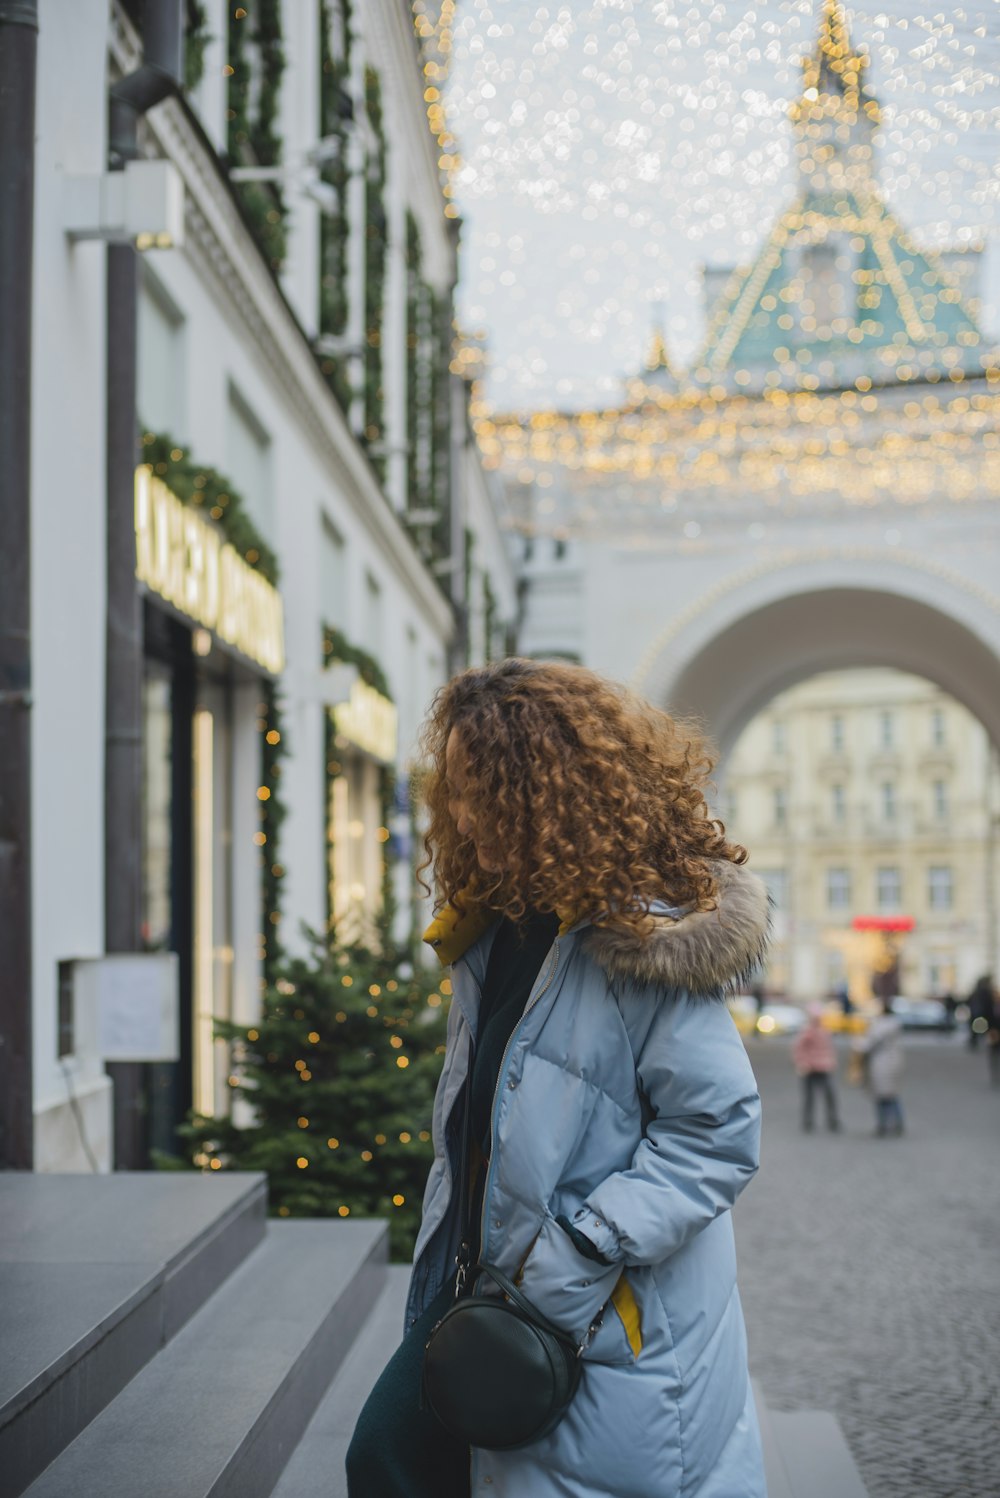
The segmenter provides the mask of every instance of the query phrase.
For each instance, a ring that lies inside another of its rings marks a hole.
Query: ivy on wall
[[[379,662],[362,648],[354,646],[340,630],[324,624],[322,646],[325,666],[340,663],[355,667],[362,681],[389,700],[393,701],[387,678]],[[396,904],[392,861],[386,850],[382,864],[381,910],[377,924],[383,944],[391,938],[396,912]],[[385,834],[383,846],[388,851],[390,821],[394,812],[397,781],[395,766],[380,766],[379,781],[381,827]],[[328,782],[342,773],[341,751],[336,744],[337,736],[331,713],[325,713],[325,760]],[[333,912],[328,903],[328,928],[334,940]]]
[[[450,366],[452,355],[453,334],[451,293],[442,296],[433,295],[432,306],[431,453],[433,501],[439,517],[432,539],[436,556],[447,556],[451,548],[452,455],[451,444],[452,423]]]
[[[408,509],[419,510],[429,508],[432,501],[432,475],[430,414],[432,389],[431,361],[429,357],[429,289],[422,277],[422,250],[420,232],[414,215],[408,209],[406,219],[407,310],[407,395]]]
[[[207,25],[207,10],[203,0],[186,0],[185,15],[184,50],[184,87],[188,93],[196,90],[204,75],[204,62],[207,45],[212,38]]]
[[[288,810],[280,793],[282,769],[288,746],[283,727],[278,683],[267,681],[258,704],[256,725],[261,737],[261,776],[258,789],[260,823],[253,840],[259,849],[262,884],[262,912],[259,955],[263,965],[263,982],[271,983],[284,956],[280,938],[283,867],[280,861],[280,831]],[[165,434],[147,432],[143,437],[143,459],[182,502],[205,511],[244,560],[273,585],[278,585],[279,571],[275,553],[259,535],[247,512],[244,500],[216,469],[194,463],[187,451]]]
[[[487,663],[494,659],[495,645],[497,630],[497,604],[488,572],[484,577],[483,589],[484,593],[484,652]]]
[[[450,549],[451,441],[450,365],[452,333],[450,296],[438,297],[422,275],[422,249],[419,228],[412,212],[406,214],[407,309],[407,377],[408,509],[436,513],[434,522],[417,527],[416,539],[428,561],[447,555]]]
[[[384,202],[386,170],[386,148],[379,76],[373,68],[365,67],[365,107],[367,117],[376,145],[369,156],[366,179],[365,303],[364,390],[364,438],[371,450],[369,456],[380,482],[385,481],[385,458],[380,447],[384,433],[383,351],[384,291],[387,254],[387,225]]]
[[[336,153],[320,165],[320,178],[337,195],[335,212],[323,211],[320,216],[320,272],[319,333],[338,336],[346,331],[348,311],[347,223],[348,137],[354,112],[348,88],[351,60],[351,0],[340,0],[336,10],[330,0],[319,0],[320,47],[319,107],[321,137],[337,141]],[[319,366],[343,411],[347,412],[352,396],[344,358],[323,355]],[[336,17],[338,47],[333,43]]]
[[[231,163],[272,167],[280,162],[282,142],[277,127],[281,82],[285,66],[282,32],[281,0],[248,0],[243,6],[229,3],[227,47],[228,105],[228,146]],[[280,271],[286,252],[287,209],[280,185],[264,181],[234,184],[246,218],[273,272]]]

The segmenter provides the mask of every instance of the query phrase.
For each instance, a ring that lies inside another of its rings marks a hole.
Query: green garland
[[[362,680],[389,701],[393,701],[385,673],[376,659],[360,647],[353,646],[342,632],[331,626],[323,625],[323,653],[325,666],[337,662],[354,666]],[[392,859],[384,855],[382,871],[382,907],[377,925],[383,949],[388,950],[396,914],[396,903]],[[394,810],[397,779],[395,766],[381,766],[379,780],[382,826],[388,831]],[[324,753],[328,782],[342,772],[332,715],[328,710],[324,715],[325,733]],[[328,931],[333,933],[333,912],[328,899],[327,919]]]
[[[390,701],[394,700],[385,674],[377,659],[361,648],[352,645],[341,631],[330,625],[323,625],[323,652],[325,665],[338,662],[356,667],[362,680]]]
[[[228,146],[231,162],[263,166],[277,165],[281,158],[281,140],[277,128],[281,81],[285,66],[282,38],[281,0],[246,0],[246,4],[236,5],[230,0],[228,24],[228,65],[230,69],[228,95]],[[287,209],[281,187],[273,183],[251,182],[234,185],[250,227],[273,272],[279,271],[285,257]],[[260,75],[254,110],[251,116],[251,67],[247,53],[248,40],[258,48]]]
[[[472,664],[471,657],[471,635],[470,628],[472,585],[474,576],[475,533],[467,525],[463,531],[463,591],[465,623],[462,633],[462,642],[464,653],[464,663],[467,667]]]
[[[484,578],[484,622],[485,644],[485,657],[487,664],[494,659],[494,640],[497,622],[497,603],[493,590],[488,572]]]
[[[262,881],[262,926],[260,942],[260,958],[263,969],[262,989],[273,983],[286,956],[281,937],[282,907],[282,883],[286,871],[280,860],[280,833],[287,814],[287,806],[280,794],[283,762],[289,751],[284,729],[277,683],[267,681],[264,700],[259,704],[257,726],[262,735],[262,773],[261,788],[269,791],[268,799],[262,802],[261,826],[257,835],[260,840]]]
[[[167,435],[148,432],[142,437],[144,459],[175,495],[185,503],[206,512],[245,561],[276,587],[280,571],[275,553],[259,535],[247,513],[244,500],[216,469],[194,463],[186,451]],[[266,797],[259,797],[260,825],[255,838],[261,851],[262,899],[261,955],[265,980],[270,982],[277,965],[284,959],[280,940],[282,867],[279,857],[280,830],[288,810],[280,794],[282,763],[289,750],[282,724],[278,684],[268,680],[258,707],[257,728],[261,734],[262,758],[260,789],[268,791]]]
[[[387,231],[384,199],[386,172],[386,147],[379,75],[372,67],[365,67],[365,107],[368,120],[377,143],[375,151],[369,158],[366,179],[366,239],[364,381],[364,441],[368,445],[380,444],[384,436],[383,339],[384,288],[387,254]],[[380,482],[384,482],[386,463],[382,451],[370,452],[369,456]]]
[[[275,552],[261,537],[249,515],[244,501],[217,469],[194,463],[186,451],[168,435],[146,432],[142,439],[144,459],[181,500],[205,511],[218,523],[226,538],[246,561],[274,585],[278,586],[279,568]]]
[[[434,525],[419,527],[416,539],[426,560],[433,561],[448,555],[450,548],[451,465],[451,406],[450,373],[452,333],[452,306],[450,297],[438,297],[422,275],[422,247],[419,229],[414,215],[408,211],[406,226],[407,298],[407,404],[408,500],[410,509],[436,511]]]
[[[406,219],[407,308],[407,471],[408,509],[423,509],[430,506],[432,495],[430,451],[430,433],[428,424],[431,390],[430,362],[427,357],[427,286],[422,277],[422,247],[419,229],[414,215],[408,209]]]
[[[212,38],[207,26],[207,11],[203,0],[186,0],[186,13],[184,43],[184,86],[187,93],[195,92],[204,75],[205,53],[208,44]]]
[[[338,140],[337,155],[321,164],[320,177],[336,194],[337,208],[334,213],[322,212],[320,216],[320,271],[319,330],[321,334],[340,335],[345,331],[348,312],[347,224],[348,154],[351,102],[347,86],[351,61],[351,0],[340,0],[342,55],[337,57],[333,54],[331,39],[333,13],[330,0],[320,0],[319,13],[320,39],[320,68],[319,91],[321,136]],[[350,406],[351,392],[345,359],[323,356],[320,360],[320,368],[341,408],[346,414]]]
[[[452,322],[453,310],[450,296],[432,295],[431,459],[433,503],[439,517],[431,537],[435,557],[446,557],[450,550],[452,484],[451,477],[451,431],[452,427],[451,394]]]

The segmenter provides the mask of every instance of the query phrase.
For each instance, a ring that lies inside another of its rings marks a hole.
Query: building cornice
[[[186,255],[212,285],[213,295],[235,323],[241,324],[329,471],[333,482],[411,597],[446,643],[455,632],[451,608],[420,559],[414,544],[382,492],[368,462],[320,372],[306,336],[264,262],[241,215],[215,150],[184,99],[172,98],[157,106],[146,118],[149,135],[160,153],[175,164],[185,184]],[[117,2],[112,6],[109,49],[117,69],[126,74],[138,64],[140,54],[135,34]]]

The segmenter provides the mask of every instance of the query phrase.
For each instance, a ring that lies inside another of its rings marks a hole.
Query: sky
[[[821,0],[550,0],[458,0],[446,106],[463,162],[453,180],[462,223],[458,319],[463,331],[485,334],[488,353],[485,398],[499,410],[557,408],[574,410],[617,401],[625,378],[642,368],[655,321],[662,325],[672,361],[681,366],[694,361],[705,327],[700,267],[746,263],[795,192],[788,105],[801,94],[801,57],[814,49]],[[869,48],[868,87],[883,105],[877,169],[884,198],[922,248],[984,242],[982,325],[994,336],[1000,333],[1000,0],[954,6],[950,0],[864,0],[846,7],[853,42]]]

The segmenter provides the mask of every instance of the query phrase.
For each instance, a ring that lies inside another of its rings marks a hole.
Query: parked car
[[[931,1029],[944,1031],[952,1028],[946,1006],[938,1000],[930,998],[917,999],[898,996],[893,999],[892,1008],[893,1012],[900,1021],[904,1029],[922,1030]]]

